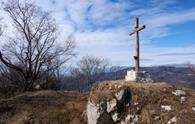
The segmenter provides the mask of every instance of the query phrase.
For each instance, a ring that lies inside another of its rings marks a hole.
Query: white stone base
[[[139,71],[139,72],[132,70],[128,71],[127,70],[127,74],[125,78],[125,81],[130,81],[141,82],[146,83],[153,82],[153,80],[151,78],[149,73],[145,71]]]
[[[127,75],[125,76],[125,80],[128,81],[136,81],[137,74],[136,71],[132,70],[128,71],[127,70]]]

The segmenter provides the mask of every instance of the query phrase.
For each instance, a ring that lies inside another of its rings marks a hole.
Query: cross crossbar
[[[134,34],[136,34],[134,33],[142,30],[146,28],[146,27],[147,26],[143,25],[139,28],[135,28],[133,32],[129,33],[130,36]]]

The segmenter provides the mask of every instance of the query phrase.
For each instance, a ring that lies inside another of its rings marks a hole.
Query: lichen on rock
[[[182,124],[181,121],[188,122],[194,122],[195,112],[193,112],[193,108],[195,105],[195,93],[187,90],[180,90],[176,87],[165,83],[140,83],[120,81],[112,81],[110,82],[106,82],[98,83],[93,86],[91,90],[87,107],[88,124],[142,124],[140,123],[148,124],[155,123],[153,124],[166,123],[171,123],[169,124],[175,123]],[[175,120],[177,116],[177,120]]]
[[[186,92],[182,90],[176,90],[171,93],[177,96],[182,96],[186,95]]]

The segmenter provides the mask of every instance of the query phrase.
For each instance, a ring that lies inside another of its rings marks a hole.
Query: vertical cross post
[[[133,32],[129,34],[130,36],[134,34],[136,35],[136,46],[134,60],[135,58],[135,71],[139,72],[140,70],[140,56],[139,41],[139,31],[143,30],[145,27],[145,25],[141,25],[143,26],[139,27],[139,20],[137,17],[134,21],[135,25],[134,30]]]
[[[140,53],[139,48],[139,31],[137,31],[135,32],[136,38],[136,45],[135,58],[134,56],[135,60],[135,71],[137,71],[137,73],[140,69],[140,64],[139,60],[140,62],[139,51]],[[135,20],[135,29],[139,28],[139,20],[137,17]]]

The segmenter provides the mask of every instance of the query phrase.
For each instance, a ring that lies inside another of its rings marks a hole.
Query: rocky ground
[[[122,80],[114,81],[98,83],[93,86],[90,93],[82,94],[75,92],[53,91],[41,91],[24,93],[10,98],[4,99],[0,99],[0,124],[88,124],[111,124],[194,124],[195,120],[195,90],[179,87],[164,83],[147,83],[143,84],[132,82],[126,82]]]
[[[110,82],[99,83],[93,86],[89,99],[87,107],[88,122],[91,124],[194,124],[195,120],[195,91],[189,89],[178,87],[173,86],[165,83],[148,83],[144,84],[131,82],[119,81],[114,81]]]

